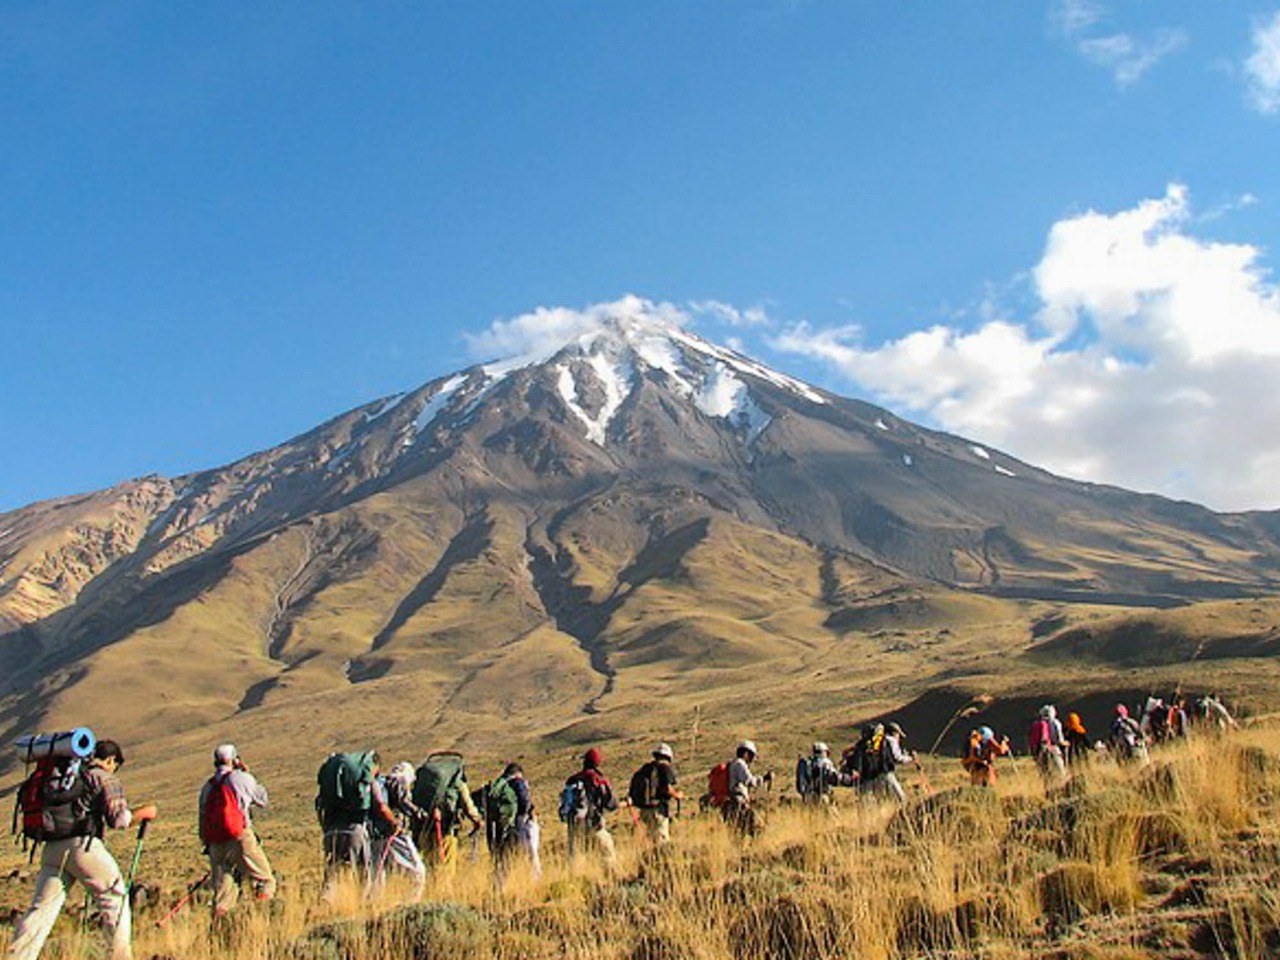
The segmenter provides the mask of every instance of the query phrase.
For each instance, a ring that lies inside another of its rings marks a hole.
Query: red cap
[[[583,757],[583,763],[585,768],[591,768],[598,769],[603,759],[601,751],[597,747],[592,747],[586,751]]]

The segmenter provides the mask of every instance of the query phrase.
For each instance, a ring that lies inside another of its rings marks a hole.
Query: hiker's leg
[[[274,897],[277,884],[269,861],[255,833],[247,829],[237,843],[237,849],[239,864],[244,874],[251,881],[256,899],[267,900]]]
[[[45,845],[41,853],[41,868],[38,875],[30,908],[16,924],[6,956],[7,960],[36,960],[57,919],[66,898],[67,887],[72,880],[62,871],[66,845],[77,841],[55,841]]]
[[[611,872],[615,870],[617,865],[616,847],[611,834],[607,828],[603,825],[593,833],[593,840],[599,850],[602,861],[607,869]]]
[[[68,872],[81,882],[93,896],[103,927],[111,942],[111,955],[114,960],[128,960],[132,957],[131,942],[131,913],[124,879],[116,862],[101,840],[94,838],[87,847],[82,842],[73,847],[68,856],[67,863]]]
[[[233,909],[238,899],[239,892],[234,873],[236,864],[231,852],[232,843],[226,842],[208,844],[208,853],[210,865],[211,887],[213,894],[212,911],[215,919],[225,916]]]

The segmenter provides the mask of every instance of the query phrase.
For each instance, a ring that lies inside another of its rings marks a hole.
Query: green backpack
[[[454,752],[431,753],[417,771],[412,794],[413,803],[430,816],[434,811],[439,813],[442,832],[451,832],[455,824],[460,803],[461,791],[467,788],[462,755]]]
[[[509,779],[500,776],[489,784],[485,792],[485,817],[488,835],[493,843],[508,838],[515,829],[518,809],[518,800],[516,792]]]
[[[372,803],[372,786],[375,755],[371,750],[360,753],[333,753],[325,760],[317,774],[319,792],[315,804],[325,825],[352,825],[365,822],[368,818]]]

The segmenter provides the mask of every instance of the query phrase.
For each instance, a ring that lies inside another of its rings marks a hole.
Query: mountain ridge
[[[483,676],[510,676],[512,656],[535,671],[543,654],[564,665],[562,712],[594,712],[660,681],[709,683],[774,662],[802,662],[816,642],[840,644],[880,617],[875,596],[954,590],[1023,602],[1172,606],[1200,599],[1269,595],[1280,585],[1280,515],[1215,513],[1196,505],[1060,478],[981,444],[917,426],[873,405],[824,392],[623,303],[618,314],[512,362],[479,364],[354,408],[278,445],[221,467],[170,479],[152,475],[85,496],[42,502],[0,516],[0,660],[10,677],[0,693],[15,704],[0,712],[23,722],[74,693],[94,690],[95,669],[130,650],[179,677],[195,669],[185,651],[220,671],[198,681],[206,706],[184,714],[161,682],[147,682],[148,693],[176,703],[159,713],[177,724],[261,708],[285,697],[410,677],[445,716]]]

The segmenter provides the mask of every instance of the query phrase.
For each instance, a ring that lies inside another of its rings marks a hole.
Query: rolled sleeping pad
[[[78,758],[85,759],[93,755],[96,739],[92,731],[86,727],[80,727],[71,731],[63,732],[22,736],[15,741],[15,745],[27,762],[50,757]]]

